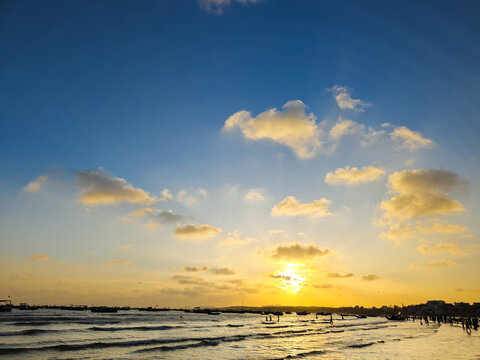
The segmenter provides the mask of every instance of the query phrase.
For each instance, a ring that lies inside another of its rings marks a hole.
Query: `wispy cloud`
[[[227,268],[211,268],[210,270],[213,274],[218,276],[227,275],[234,275],[235,273],[235,271],[231,269]]]
[[[44,253],[37,253],[28,257],[29,260],[34,261],[43,261],[50,260],[51,258],[50,256]]]
[[[449,266],[456,265],[456,263],[455,262],[451,260],[442,259],[440,260],[435,260],[425,264],[419,264],[415,263],[411,265],[411,267],[416,268],[433,268]]]
[[[423,137],[419,132],[413,131],[404,126],[399,126],[394,129],[390,134],[392,140],[399,142],[401,147],[407,148],[412,151],[422,148],[430,148],[434,146],[434,141],[430,139]]]
[[[336,85],[328,90],[332,92],[339,108],[342,109],[347,109],[352,110],[358,112],[364,112],[366,108],[372,105],[363,101],[359,99],[353,99],[350,94],[350,88],[343,86]]]
[[[187,206],[191,206],[194,205],[207,198],[208,194],[207,190],[202,188],[197,188],[199,189],[188,189],[190,190],[183,189],[178,192],[176,196],[176,200],[181,203]]]
[[[245,201],[254,202],[258,201],[262,201],[266,200],[266,198],[264,194],[264,189],[260,188],[252,188],[248,190],[249,191],[245,194],[244,199]]]
[[[207,266],[185,266],[182,271],[185,272],[203,272],[208,270],[210,268]]]
[[[34,193],[38,192],[47,182],[48,181],[48,177],[47,175],[44,175],[40,176],[36,179],[30,182],[25,186],[24,190]]]
[[[113,265],[127,265],[133,263],[133,260],[129,259],[111,259],[109,263]]]
[[[244,5],[249,4],[256,4],[261,0],[198,0],[201,9],[207,13],[212,14],[218,15],[222,15],[227,7],[229,7],[233,3],[239,3]]]
[[[424,254],[432,254],[436,253],[445,252],[456,255],[457,254],[468,254],[469,252],[464,249],[461,248],[458,244],[452,243],[438,243],[433,246],[434,247],[429,247],[425,245],[420,245],[417,250],[421,253]]]
[[[241,233],[237,231],[233,231],[233,232],[228,233],[225,239],[219,243],[221,246],[242,245],[248,244],[256,240],[254,239],[256,238],[248,237],[242,238],[242,237]]]
[[[327,278],[347,278],[355,276],[353,275],[355,274],[351,273],[340,274],[336,272],[328,272],[326,275]]]

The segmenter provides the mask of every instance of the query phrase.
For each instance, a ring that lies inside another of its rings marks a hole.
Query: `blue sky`
[[[278,240],[261,235],[281,228],[290,233],[306,233],[305,243],[324,245],[352,255],[362,247],[391,255],[400,249],[377,238],[381,231],[371,221],[379,216],[379,204],[389,198],[387,178],[395,172],[416,169],[448,170],[469,182],[469,195],[458,197],[467,210],[460,222],[469,228],[469,247],[478,242],[478,220],[480,104],[480,4],[476,1],[394,1],[334,2],[270,0],[228,2],[215,8],[216,1],[3,1],[0,10],[0,211],[0,249],[5,257],[12,253],[21,260],[33,253],[47,253],[53,259],[82,262],[70,252],[94,252],[80,245],[80,238],[90,237],[109,259],[107,236],[132,209],[123,205],[86,207],[99,217],[85,221],[75,173],[103,170],[160,199],[160,191],[169,188],[174,199],[161,209],[192,216],[176,226],[189,222],[213,224],[222,229],[222,237],[235,230],[257,239],[255,247],[241,254],[246,258],[267,248],[298,239],[297,235]],[[344,138],[332,149],[327,141],[311,156],[297,156],[293,148],[277,141],[246,139],[241,126],[222,132],[228,118],[241,110],[250,111],[252,117],[295,100],[301,100],[324,133],[343,118],[380,131],[403,126],[435,144],[410,151],[404,146],[389,146],[389,131],[375,146],[365,147]],[[271,209],[289,195],[306,203],[323,198],[330,200],[334,216],[314,222],[310,219],[278,221],[270,215]],[[345,167],[375,166],[386,171],[380,183],[369,183],[360,188],[330,186],[323,181],[326,173]],[[201,261],[180,245],[174,240],[162,241],[161,249],[180,259],[169,267]],[[265,199],[246,209],[241,196],[228,201],[229,186],[244,194],[250,189],[261,189]],[[361,112],[339,106],[333,86],[344,87],[349,97],[368,105]],[[121,243],[131,243],[133,238],[168,239],[172,229],[146,233],[132,226]],[[27,194],[24,187],[45,173],[49,180],[41,194]],[[185,206],[177,194],[183,190],[204,200]],[[359,226],[366,239],[363,245],[351,244]],[[147,262],[147,249],[131,265]],[[407,267],[413,255],[407,252],[400,257]],[[382,265],[370,272],[399,271]],[[479,290],[467,283],[469,299]],[[60,225],[51,220],[61,214],[64,221]],[[54,239],[49,237],[51,227],[56,228]],[[168,279],[165,267],[157,270]],[[64,240],[69,235],[77,239],[69,243]],[[330,239],[320,239],[324,231]],[[206,189],[206,197],[197,189]]]

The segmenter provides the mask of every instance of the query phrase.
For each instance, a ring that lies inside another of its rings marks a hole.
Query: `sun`
[[[282,279],[283,283],[282,289],[292,293],[296,293],[300,291],[305,282],[305,278],[301,276],[297,273],[298,264],[288,264],[283,271],[277,271],[275,275],[276,278]]]

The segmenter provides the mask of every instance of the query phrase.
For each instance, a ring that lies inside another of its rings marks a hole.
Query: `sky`
[[[80,304],[146,306],[315,305],[322,306],[411,304],[436,299],[471,302],[480,300],[480,200],[480,5],[478,1],[336,1],[238,0],[46,1],[4,0],[0,7],[0,297],[35,304]]]

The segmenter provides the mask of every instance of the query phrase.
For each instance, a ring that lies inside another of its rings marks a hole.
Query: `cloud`
[[[196,189],[191,189],[188,191],[184,189],[183,189],[178,192],[176,196],[176,200],[186,206],[191,206],[207,198],[208,194],[207,190],[205,189],[200,188]]]
[[[297,242],[292,242],[292,243],[281,245],[279,245],[272,249],[266,251],[272,259],[277,260],[310,260],[316,257],[330,255],[332,250],[328,249],[321,249],[315,244],[304,245]]]
[[[354,121],[348,119],[344,119],[341,117],[339,117],[339,121],[330,129],[329,134],[329,138],[334,141],[339,141],[343,137],[349,135],[360,134],[364,134],[365,126]]]
[[[411,265],[411,267],[416,268],[434,268],[439,267],[452,266],[457,264],[455,262],[451,260],[442,259],[440,260],[436,260],[428,262],[430,263],[424,264],[417,264],[415,263]]]
[[[24,188],[24,190],[34,193],[38,192],[47,182],[48,181],[48,177],[47,175],[44,175],[40,176],[36,179],[30,182]]]
[[[242,245],[250,243],[256,240],[254,239],[256,238],[248,237],[242,239],[240,232],[236,231],[227,234],[226,238],[222,241],[221,240],[220,245],[224,246],[233,245]]]
[[[339,108],[342,109],[347,109],[352,110],[358,112],[364,112],[366,107],[372,106],[370,105],[372,104],[361,101],[360,99],[352,99],[350,93],[349,88],[342,86],[336,85],[328,90],[332,92]]]
[[[346,184],[350,185],[364,183],[377,180],[386,173],[383,169],[372,166],[367,166],[360,169],[353,167],[346,166],[345,168],[339,168],[332,172],[327,173],[325,177],[325,182],[331,185]]]
[[[314,284],[313,286],[314,288],[323,289],[329,289],[333,288],[333,285],[331,284]]]
[[[390,200],[382,201],[380,205],[381,209],[385,211],[383,218],[405,220],[426,217],[434,215],[449,215],[455,212],[466,211],[461,203],[449,197],[448,193],[452,188],[466,185],[464,181],[458,175],[448,171],[442,170],[432,170],[418,169],[416,170],[406,170],[394,173],[389,176],[389,184],[390,192],[396,194]]]
[[[406,240],[413,239],[417,237],[417,233],[412,227],[407,224],[401,223],[392,224],[387,232],[383,232],[380,234],[380,238],[394,241],[398,244],[402,244]]]
[[[180,284],[185,284],[202,285],[206,285],[207,283],[202,277],[198,276],[185,275],[177,274],[178,275],[173,275],[171,278],[176,281]]]
[[[110,204],[123,202],[136,203],[152,203],[157,199],[140,188],[136,188],[129,184],[125,179],[114,177],[112,177],[102,169],[98,170],[86,171],[80,171],[76,173],[78,184],[81,189],[81,191],[78,197],[82,203],[87,205]]]
[[[444,222],[437,222],[430,224],[424,224],[418,221],[417,226],[418,231],[424,234],[459,234],[468,231],[468,228],[464,226],[455,224],[451,224]]]
[[[319,200],[315,200],[309,203],[300,203],[296,198],[292,196],[288,196],[281,202],[277,205],[272,208],[271,215],[274,216],[300,216],[321,217],[334,215],[328,211],[328,205],[330,201],[324,198]]]
[[[259,0],[198,0],[199,5],[202,10],[209,14],[222,15],[227,7],[231,5],[232,1],[246,5],[247,4],[255,4],[259,2]]]
[[[111,259],[109,263],[113,265],[127,265],[133,263],[133,260],[129,259],[120,260],[116,259],[113,259],[112,261]]]
[[[380,276],[373,274],[370,274],[362,276],[361,280],[369,282],[379,280],[382,278]]]
[[[43,261],[50,260],[51,257],[48,255],[44,253],[37,253],[28,257],[29,260],[34,261]]]
[[[320,139],[321,131],[317,126],[315,116],[311,113],[307,115],[305,111],[306,106],[299,100],[287,102],[280,111],[275,108],[270,109],[260,114],[256,117],[252,117],[251,113],[245,110],[240,111],[230,116],[226,121],[222,130],[224,132],[230,132],[238,129],[246,139],[253,140],[270,140],[289,147],[299,158],[311,158],[322,145]]]
[[[227,268],[211,268],[210,271],[214,274],[218,276],[225,275],[234,275],[235,273],[235,271],[231,269]]]
[[[171,193],[168,189],[165,189],[161,191],[161,193],[162,197],[158,200],[161,201],[166,201],[171,200],[173,199],[173,195]]]
[[[262,201],[266,200],[266,199],[264,195],[264,189],[260,188],[252,188],[248,190],[249,191],[245,194],[244,199],[246,201],[253,202],[258,201]]]
[[[404,126],[399,126],[394,128],[394,130],[389,134],[392,140],[400,142],[400,146],[407,148],[411,151],[416,150],[420,148],[430,148],[434,146],[434,141],[430,139],[423,137],[419,132],[413,131]]]
[[[353,273],[349,273],[343,274],[328,272],[326,276],[328,278],[346,278],[353,277],[354,275]]]
[[[119,245],[119,249],[124,250],[130,249],[134,246],[131,244],[125,244],[123,245]]]
[[[209,239],[214,237],[223,230],[207,224],[198,225],[190,224],[185,225],[177,227],[174,233],[178,238],[183,239],[200,240],[204,240]]]
[[[185,266],[182,271],[185,272],[203,272],[208,270],[210,268],[207,266],[200,266],[202,267],[194,266]]]
[[[417,250],[421,253],[424,254],[432,254],[436,253],[445,252],[456,255],[459,254],[467,254],[469,253],[465,250],[461,248],[457,244],[453,243],[438,243],[434,245],[436,246],[430,247],[423,245],[419,246]]]
[[[148,221],[147,225],[152,226],[168,223],[176,223],[188,219],[192,219],[189,217],[174,213],[172,210],[157,210],[150,207],[143,208],[137,209],[130,213],[123,219],[128,220],[134,218],[140,218],[147,219]]]

